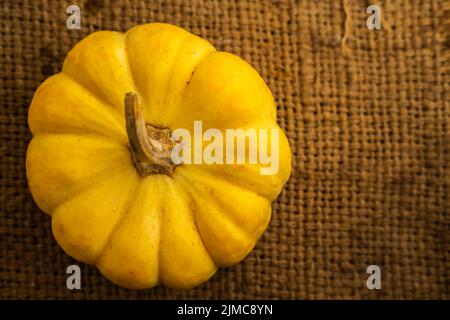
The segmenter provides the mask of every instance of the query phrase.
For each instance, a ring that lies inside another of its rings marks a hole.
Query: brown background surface
[[[368,30],[366,25],[368,1],[349,0],[339,1],[181,1],[5,1],[0,3],[1,21],[0,200],[1,207],[0,280],[0,298],[309,298],[449,298],[449,246],[450,120],[448,91],[450,83],[449,66],[449,2],[433,0],[425,1],[379,1],[383,11],[382,30]],[[66,289],[66,267],[75,262],[58,247],[51,234],[50,219],[36,207],[27,188],[24,159],[30,136],[27,125],[27,111],[34,91],[43,80],[60,70],[65,56],[74,44],[92,31],[103,29],[124,31],[137,24],[156,21],[174,23],[209,40],[219,49],[235,53],[247,60],[260,72],[274,93],[279,109],[279,123],[286,132],[293,152],[293,172],[281,195],[273,205],[273,217],[269,227],[253,251],[240,265],[220,270],[210,281],[190,291],[176,291],[161,287],[142,291],[132,291],[120,288],[105,280],[94,267],[81,264],[83,290],[73,292]],[[66,29],[66,7],[73,3],[80,3],[82,15],[82,30]],[[366,288],[366,267],[377,263],[382,269],[382,290],[371,291]]]

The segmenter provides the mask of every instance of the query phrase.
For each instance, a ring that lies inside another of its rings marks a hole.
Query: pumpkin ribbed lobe
[[[145,176],[149,174],[165,174],[171,177],[174,169],[177,165],[172,162],[171,157],[171,153],[176,143],[170,136],[170,132],[168,128],[159,128],[146,123],[143,117],[141,103],[139,97],[136,93],[130,92],[125,95],[125,107],[126,129],[129,140],[132,159],[137,170],[141,176]]]

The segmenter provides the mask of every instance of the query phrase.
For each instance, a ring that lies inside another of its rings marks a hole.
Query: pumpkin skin
[[[125,33],[109,31],[96,32],[83,39],[68,54],[61,72],[49,78],[37,89],[30,106],[28,122],[33,137],[28,147],[26,165],[29,188],[37,205],[52,218],[52,230],[56,240],[66,253],[80,261],[97,266],[103,275],[118,285],[129,288],[148,288],[161,284],[174,288],[191,288],[209,279],[219,267],[237,264],[250,252],[269,223],[271,212],[271,203],[278,195],[289,176],[291,168],[291,153],[286,137],[276,122],[276,107],[271,92],[256,71],[247,63],[233,54],[218,51],[208,42],[178,27],[160,22],[136,26]],[[279,171],[273,175],[261,175],[258,164],[221,165],[194,164],[177,166],[172,175],[156,174],[140,175],[132,161],[125,122],[124,98],[127,92],[137,92],[141,100],[145,122],[163,128],[187,128],[192,131],[193,120],[203,120],[203,128],[263,128],[279,130]]]

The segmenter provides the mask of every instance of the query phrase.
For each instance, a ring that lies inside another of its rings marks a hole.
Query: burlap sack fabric
[[[3,0],[1,4],[1,124],[0,201],[1,205],[0,298],[158,298],[248,298],[346,298],[449,298],[450,110],[448,95],[450,83],[449,66],[449,2],[433,0],[372,2],[355,0],[335,1],[239,1],[235,0],[187,1],[23,1]],[[218,49],[233,52],[250,62],[266,80],[276,99],[279,123],[287,134],[293,152],[292,175],[277,201],[273,205],[273,216],[269,227],[251,254],[239,265],[221,270],[206,283],[190,291],[176,291],[161,287],[140,291],[122,289],[105,280],[94,267],[78,263],[82,269],[82,291],[69,291],[66,287],[66,266],[77,262],[63,252],[52,237],[50,219],[36,207],[28,190],[25,169],[26,149],[31,136],[27,126],[27,111],[34,92],[42,81],[60,70],[65,56],[75,43],[93,31],[103,29],[124,31],[137,24],[156,21],[177,24],[211,41]],[[75,3],[81,6],[82,30],[66,29],[66,6]],[[382,290],[368,290],[366,268],[372,264],[380,265],[382,272]],[[378,4],[382,10],[382,30],[369,30],[366,26],[369,4]]]

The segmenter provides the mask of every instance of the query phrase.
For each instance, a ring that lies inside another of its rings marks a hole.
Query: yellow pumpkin
[[[286,137],[276,123],[276,107],[271,92],[256,71],[247,63],[233,54],[218,51],[208,42],[178,27],[161,23],[152,23],[134,27],[125,33],[102,31],[93,33],[78,43],[68,54],[61,72],[47,79],[36,91],[29,110],[29,126],[33,136],[27,152],[26,165],[30,191],[39,207],[52,218],[52,230],[55,238],[65,252],[80,261],[97,266],[103,275],[115,283],[128,288],[149,288],[159,284],[175,288],[191,288],[209,279],[219,267],[236,264],[250,252],[269,223],[271,212],[271,203],[278,195],[289,176],[291,168],[291,153]],[[260,172],[261,164],[182,164],[175,166],[167,156],[174,142],[169,133],[178,128],[192,129],[195,120],[201,120],[204,128],[259,128],[279,130],[279,171],[275,174],[263,176]]]

